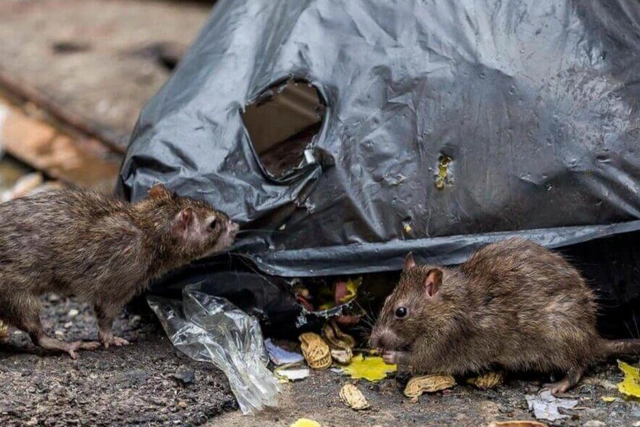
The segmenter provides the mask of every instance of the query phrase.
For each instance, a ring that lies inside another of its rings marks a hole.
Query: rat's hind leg
[[[121,308],[112,306],[108,307],[98,304],[96,304],[94,308],[97,317],[99,328],[99,333],[98,333],[100,341],[105,348],[109,348],[109,345],[119,346],[128,345],[128,341],[122,338],[113,336],[112,330],[112,326],[115,318],[118,314]]]
[[[564,393],[578,384],[584,372],[585,368],[581,367],[572,367],[567,373],[565,377],[561,380],[555,383],[545,384],[543,388],[550,390],[553,395]]]
[[[38,299],[30,295],[16,295],[14,294],[6,310],[10,322],[18,328],[28,333],[34,343],[46,350],[59,351],[68,353],[73,359],[77,358],[76,351],[81,349],[88,350],[94,350],[99,348],[99,343],[93,342],[84,342],[80,341],[69,343],[52,338],[47,336],[44,331],[39,317],[40,311],[40,305]]]

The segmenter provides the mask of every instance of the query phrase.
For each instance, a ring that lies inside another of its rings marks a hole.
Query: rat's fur
[[[237,227],[227,216],[201,201],[176,196],[160,184],[149,190],[148,198],[136,204],[130,204],[96,192],[77,190],[50,191],[0,204],[0,319],[28,333],[34,342],[47,349],[65,351],[75,358],[75,350],[97,348],[96,343],[64,343],[46,336],[41,326],[39,296],[52,292],[67,296],[73,295],[94,305],[100,329],[99,337],[104,346],[126,344],[125,340],[112,336],[111,329],[114,318],[134,295],[143,291],[152,279],[214,251],[221,251],[232,244]]]
[[[371,344],[384,350],[387,361],[408,364],[414,372],[448,374],[463,374],[498,367],[509,371],[564,372],[568,377],[551,387],[553,393],[566,391],[577,383],[586,367],[611,355],[640,352],[640,340],[609,341],[600,337],[596,330],[597,307],[594,295],[576,269],[560,256],[532,242],[521,239],[510,239],[481,248],[468,261],[456,268],[416,266],[409,254],[399,284],[387,300],[372,333]],[[436,280],[433,296],[426,294],[425,286],[433,272],[441,272],[441,281]],[[408,315],[401,319],[395,318],[397,307],[407,307]]]

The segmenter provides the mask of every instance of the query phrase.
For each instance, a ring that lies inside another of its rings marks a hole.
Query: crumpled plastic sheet
[[[534,412],[534,416],[539,420],[556,421],[568,417],[568,416],[560,413],[558,408],[571,409],[577,406],[578,400],[560,399],[552,395],[550,391],[546,390],[536,395],[527,395],[526,398],[528,404],[529,410]]]
[[[212,363],[225,373],[242,412],[246,414],[253,414],[267,407],[277,406],[277,397],[280,387],[275,377],[267,368],[268,358],[264,345],[259,322],[223,298],[215,297],[200,291],[200,285],[190,285],[184,288],[182,301],[152,296],[148,296],[148,303],[160,320],[166,333],[174,346],[192,359]]]

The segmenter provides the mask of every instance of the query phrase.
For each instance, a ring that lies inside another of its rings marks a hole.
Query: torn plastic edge
[[[262,86],[252,95],[248,98],[237,112],[242,116],[246,111],[247,106],[258,101],[261,94],[271,89],[278,89],[290,80],[312,85],[320,95],[320,99],[324,105],[324,112],[320,129],[314,136],[303,152],[303,156],[307,164],[294,169],[280,177],[277,177],[267,170],[260,158],[251,140],[250,134],[242,117],[240,117],[244,139],[242,142],[248,144],[253,156],[253,158],[265,178],[269,181],[279,184],[288,184],[297,180],[302,176],[309,174],[315,169],[321,169],[321,165],[319,160],[314,154],[314,149],[318,141],[324,139],[327,129],[328,118],[331,112],[327,97],[323,87],[314,79],[309,76],[306,77],[291,73],[288,73],[272,80],[271,82]],[[308,160],[310,154],[315,160],[312,164]]]
[[[308,323],[308,317],[315,317],[327,319],[333,318],[339,316],[343,314],[343,310],[351,307],[355,302],[357,298],[353,298],[353,299],[347,302],[325,310],[311,311],[305,308],[302,304],[298,303],[301,308],[301,311],[296,320],[296,327],[300,328],[301,327]]]
[[[385,243],[369,243],[340,246],[331,246],[299,250],[244,252],[243,256],[250,258],[261,271],[267,274],[283,277],[312,277],[362,274],[401,270],[405,255],[411,251],[423,263],[439,265],[451,265],[463,263],[474,251],[487,244],[513,237],[526,238],[550,249],[568,246],[592,240],[640,230],[640,219],[628,222],[605,225],[564,227],[450,236],[411,240],[397,240]]]

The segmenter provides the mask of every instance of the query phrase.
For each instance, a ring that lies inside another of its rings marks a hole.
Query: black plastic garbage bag
[[[564,247],[607,237],[600,247],[621,262],[599,266],[608,270],[597,278],[619,303],[640,295],[635,246],[616,246],[614,237],[640,230],[640,3],[634,0],[456,0],[343,0],[222,0],[170,80],[142,111],[122,167],[118,191],[125,198],[138,201],[155,182],[162,182],[180,194],[204,198],[254,232],[240,235],[236,249],[252,259],[260,271],[283,278],[387,271],[401,268],[403,257],[411,250],[425,262],[449,264],[462,262],[477,246],[512,235],[526,236],[549,247]],[[296,138],[279,128],[289,125],[308,142],[283,171],[273,172],[264,159],[283,161]],[[309,82],[318,98],[315,121],[300,99],[309,99]],[[278,97],[287,95],[277,108],[261,113]],[[310,126],[298,125],[298,117],[308,117]]]

